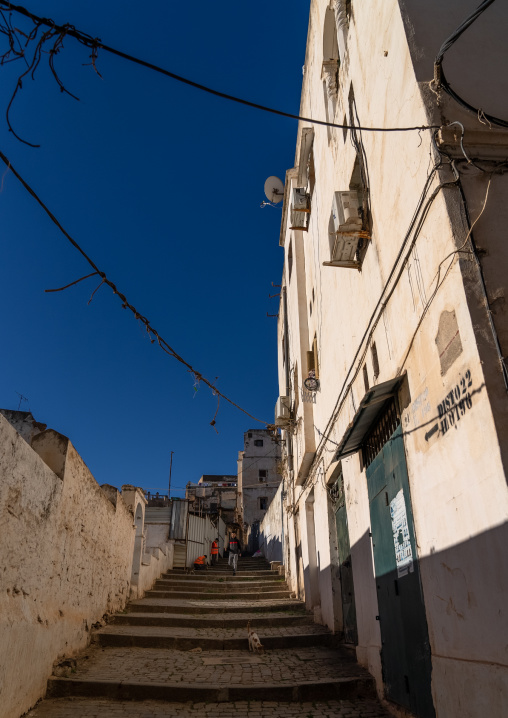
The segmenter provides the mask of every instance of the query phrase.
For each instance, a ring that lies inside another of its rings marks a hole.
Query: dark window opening
[[[299,404],[299,394],[298,371],[298,364],[296,363],[294,368],[293,375],[293,380],[294,402],[294,408],[293,408],[295,415],[297,411]]]
[[[310,153],[308,164],[308,192],[311,198],[312,198],[315,186],[316,175],[315,174],[315,165],[314,160],[313,149]]]
[[[378,355],[376,346],[375,342],[374,342],[371,347],[371,351],[373,370],[373,374],[374,378],[378,377],[380,372],[379,365]]]
[[[262,510],[266,510],[267,508],[267,497],[260,497],[259,500],[259,509]]]
[[[396,399],[393,398],[387,402],[374,426],[365,437],[362,449],[364,467],[369,466],[390,438],[397,427],[400,423],[400,416]]]
[[[292,243],[291,241],[289,246],[288,253],[288,283],[290,282],[292,273],[293,261]]]
[[[365,389],[365,392],[368,392],[370,387],[369,386],[368,372],[366,364],[363,367],[363,377]]]
[[[307,352],[307,371],[309,372],[313,371],[316,379],[319,379],[319,361],[318,354],[317,337],[315,334],[313,342],[312,350]]]
[[[254,440],[254,445],[257,446],[262,447],[263,445],[263,440],[261,439],[258,439]]]
[[[248,434],[248,438],[252,438],[252,434],[250,431]]]
[[[258,478],[260,482],[262,482],[266,481],[267,477],[267,470],[259,470],[258,473]]]

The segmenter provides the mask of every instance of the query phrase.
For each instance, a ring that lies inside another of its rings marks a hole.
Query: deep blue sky
[[[80,103],[60,92],[44,59],[34,81],[26,80],[13,106],[10,117],[18,134],[42,146],[36,150],[19,143],[8,131],[3,112],[22,67],[21,61],[0,68],[3,106],[0,116],[0,147],[73,236],[173,347],[222,390],[254,415],[271,422],[277,394],[276,363],[276,320],[265,316],[277,312],[278,302],[267,297],[281,276],[282,252],[278,245],[281,209],[260,208],[265,178],[293,166],[297,123],[209,96],[101,51],[98,62],[102,80],[87,65],[89,52],[69,37],[55,62],[65,86],[80,97]],[[237,451],[242,449],[243,433],[257,424],[223,402],[217,418],[218,436],[210,425],[217,401],[203,384],[195,395],[191,374],[149,341],[146,334],[108,288],[102,287],[87,307],[91,293],[98,284],[95,277],[60,293],[46,294],[43,290],[64,285],[92,271],[9,172],[0,193],[1,235],[0,289],[2,297],[0,407],[18,409],[20,393],[29,399],[19,407],[70,438],[99,483],[131,483],[154,490],[166,491],[170,452],[174,450],[173,483],[175,490],[205,473],[236,473]],[[277,3],[211,2],[179,3],[156,0],[143,6],[127,0],[26,1],[27,8],[58,23],[69,22],[109,45],[226,92],[298,113],[310,0]]]

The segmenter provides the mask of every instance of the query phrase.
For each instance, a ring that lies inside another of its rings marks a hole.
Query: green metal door
[[[337,500],[335,504],[335,517],[337,536],[339,557],[343,620],[344,642],[356,645],[358,641],[356,613],[351,554],[347,514],[345,503],[343,480],[342,475],[337,483]]]
[[[431,663],[427,624],[416,549],[406,461],[400,424],[366,470],[369,496],[373,547],[381,633],[383,678],[387,697],[407,708],[418,718],[434,718],[435,714],[431,692]]]

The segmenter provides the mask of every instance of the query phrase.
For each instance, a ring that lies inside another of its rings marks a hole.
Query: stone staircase
[[[244,714],[263,718],[262,705],[278,705],[276,716],[299,715],[286,712],[308,702],[321,705],[326,700],[330,716],[350,715],[342,712],[347,708],[356,716],[385,716],[377,701],[373,678],[354,661],[354,654],[323,626],[316,625],[302,602],[291,597],[284,579],[262,559],[240,558],[236,577],[224,559],[204,572],[171,571],[161,577],[143,599],[132,601],[125,612],[112,616],[108,625],[95,632],[92,646],[78,658],[66,675],[52,676],[48,683],[47,699],[28,715],[40,718],[64,718],[68,716],[109,716],[115,704],[115,715],[199,716],[195,711],[208,705],[245,704]],[[248,620],[260,638],[266,653],[249,653],[246,628]],[[129,701],[135,701],[140,711],[136,714]],[[188,708],[181,712],[183,702]]]

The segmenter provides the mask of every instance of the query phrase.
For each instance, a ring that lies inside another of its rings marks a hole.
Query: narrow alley
[[[47,698],[27,714],[31,718],[103,717],[112,715],[169,717],[190,715],[200,718],[221,715],[268,717],[276,716],[380,718],[387,715],[377,700],[374,678],[356,663],[354,654],[324,627],[316,625],[302,602],[291,597],[284,579],[263,559],[241,558],[235,578],[225,559],[202,574],[175,570],[167,572],[142,599],[131,602],[125,612],[113,615],[108,625],[96,631],[92,645],[74,661],[66,662],[49,681]],[[258,654],[249,652],[246,627],[248,620],[259,636],[266,652]]]

